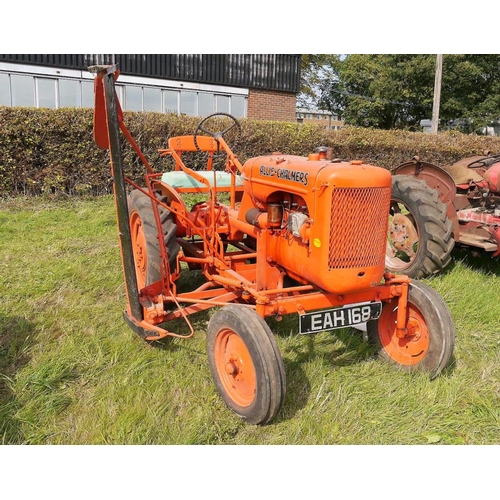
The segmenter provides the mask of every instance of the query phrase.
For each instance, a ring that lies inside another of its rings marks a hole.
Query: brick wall
[[[296,121],[296,94],[293,93],[274,91],[250,89],[247,104],[247,116],[249,119],[287,121]]]

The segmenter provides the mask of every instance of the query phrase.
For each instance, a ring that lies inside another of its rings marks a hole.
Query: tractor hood
[[[262,203],[266,203],[274,193],[281,191],[308,197],[323,191],[328,187],[333,189],[337,187],[347,188],[366,187],[383,187],[391,185],[391,176],[389,171],[383,168],[365,164],[359,160],[348,162],[334,162],[326,160],[318,160],[300,156],[273,154],[249,159],[244,165],[242,175],[244,182],[245,190],[255,199]]]

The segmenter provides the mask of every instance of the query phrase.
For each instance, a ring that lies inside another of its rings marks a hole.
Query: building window
[[[33,76],[17,75],[11,75],[11,84],[12,106],[26,106],[31,107],[35,106],[35,93],[34,80]]]
[[[204,117],[210,115],[214,113],[214,94],[210,93],[198,93],[198,110],[199,115]]]
[[[132,86],[127,86],[125,90],[125,105],[124,109],[128,111],[143,111],[142,94],[142,87]]]
[[[246,115],[246,98],[242,96],[232,96],[231,99],[231,113],[234,117],[239,118],[244,118]]]
[[[11,102],[10,95],[10,79],[8,74],[0,74],[0,105],[5,106],[10,106]]]
[[[216,98],[216,108],[218,113],[228,113],[230,112],[229,105],[229,100],[230,102],[229,96],[221,95],[217,95]]]
[[[37,101],[38,107],[42,107],[56,109],[56,80],[54,79],[36,78],[37,86],[37,95],[38,97]]]
[[[144,107],[144,111],[161,112],[162,107],[161,94],[161,90],[157,88],[149,88],[145,87],[143,90]]]
[[[195,92],[183,91],[182,90],[180,98],[180,113],[185,115],[196,116],[197,114],[197,95]]]
[[[82,107],[93,108],[94,106],[94,83],[92,82],[86,81],[82,81]]]
[[[179,105],[179,91],[164,90],[162,91],[163,99],[163,109],[165,113],[178,113]]]
[[[81,103],[81,91],[80,82],[74,80],[70,80],[61,79],[59,82],[59,107],[80,107]]]

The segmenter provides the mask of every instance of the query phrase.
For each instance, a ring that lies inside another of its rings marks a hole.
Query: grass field
[[[270,321],[285,363],[287,390],[285,403],[277,419],[267,426],[247,426],[225,407],[210,377],[205,349],[205,330],[211,311],[194,316],[195,337],[148,345],[128,329],[122,318],[125,298],[113,201],[110,196],[83,200],[52,201],[41,199],[12,199],[0,203],[0,441],[4,444],[91,444],[362,445],[414,445],[441,444],[488,445],[500,443],[500,262],[487,256],[474,257],[471,252],[455,251],[454,263],[442,275],[426,281],[445,298],[455,322],[456,342],[453,364],[434,381],[424,374],[407,374],[379,360],[357,330],[343,330],[299,337],[297,316],[286,317],[282,322]],[[180,320],[177,333],[189,333],[186,325]],[[183,279],[197,279],[192,274]]]

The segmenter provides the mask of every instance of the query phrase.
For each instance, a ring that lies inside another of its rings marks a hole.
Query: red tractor
[[[277,343],[265,318],[297,314],[297,332],[303,335],[366,324],[368,336],[383,358],[409,370],[424,370],[435,376],[448,365],[453,353],[455,335],[453,322],[446,304],[433,288],[423,283],[385,272],[385,260],[392,175],[386,170],[357,161],[336,163],[327,159],[323,150],[305,157],[275,153],[249,159],[243,165],[227,143],[241,132],[238,120],[227,114],[212,115],[202,120],[193,135],[172,137],[159,153],[173,165],[168,172],[155,172],[126,128],[114,85],[119,73],[117,66],[88,68],[96,73],[94,135],[97,144],[110,152],[120,244],[127,297],[124,318],[128,325],[147,342],[171,336],[190,337],[195,333],[189,316],[213,308],[206,335],[208,363],[216,388],[228,407],[247,423],[264,424],[274,419],[284,402],[286,386],[285,366]],[[143,187],[124,176],[121,151],[122,133],[146,168]],[[187,293],[178,287],[179,276],[194,269],[204,278],[201,284],[190,283],[192,287]],[[188,332],[179,334],[169,330],[172,320],[184,318]],[[204,168],[193,168],[192,155],[204,156]],[[214,169],[214,160],[222,155],[224,170]],[[188,207],[191,193],[204,197]]]
[[[486,150],[483,155],[465,158],[450,166],[442,167],[423,161],[418,156],[400,166],[394,171],[386,265],[387,269],[392,272],[406,274],[411,277],[418,278],[438,273],[451,262],[451,252],[455,245],[460,245],[491,253],[493,257],[500,255],[500,155],[492,155]]]

